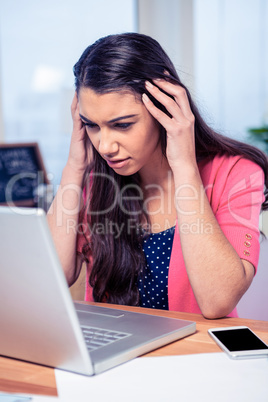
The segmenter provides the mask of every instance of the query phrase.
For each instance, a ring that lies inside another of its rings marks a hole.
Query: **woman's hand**
[[[71,106],[71,110],[73,122],[73,129],[68,160],[67,164],[73,169],[78,172],[83,173],[90,162],[92,155],[92,147],[83,125],[81,119],[79,115],[79,104],[77,95],[76,91]]]
[[[166,129],[167,135],[167,148],[166,153],[169,164],[172,169],[178,167],[185,166],[185,163],[191,164],[196,163],[195,150],[194,125],[195,119],[190,107],[186,91],[181,86],[173,84],[163,79],[153,81],[157,85],[153,85],[149,82],[146,82],[146,88],[154,98],[158,100],[167,110],[170,113],[171,117],[170,117],[155,106],[151,100],[144,93],[143,100],[147,109],[158,122]],[[173,99],[160,90],[161,89],[173,96]]]

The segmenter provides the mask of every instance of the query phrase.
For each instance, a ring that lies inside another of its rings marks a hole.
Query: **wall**
[[[177,70],[180,74],[185,82],[190,88],[194,88],[194,78],[193,74],[194,64],[193,24],[193,0],[138,0],[138,32],[149,35],[158,40],[172,60]]]
[[[247,140],[247,129],[264,123],[268,124],[268,2],[264,0],[194,0],[194,46],[195,64],[194,68],[196,97],[201,105],[205,105],[204,112],[214,127],[235,138]]]

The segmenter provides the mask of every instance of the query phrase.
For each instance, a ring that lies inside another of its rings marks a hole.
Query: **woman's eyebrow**
[[[86,122],[89,123],[94,123],[92,121],[83,116],[84,115],[79,114],[80,118]]]
[[[130,115],[127,115],[118,117],[113,119],[107,122],[109,123],[113,123],[118,121],[121,120],[130,118],[138,116],[136,115],[138,114],[134,114]],[[79,114],[80,118],[85,121],[85,122],[95,124],[92,121],[83,116],[84,115]]]
[[[109,121],[108,123],[113,123],[117,121],[130,118],[138,116],[136,115],[138,114],[133,114],[131,115],[127,115],[115,118]]]

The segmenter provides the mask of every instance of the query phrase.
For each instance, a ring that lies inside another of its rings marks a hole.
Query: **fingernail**
[[[142,97],[144,102],[149,102],[149,97],[144,93],[143,92]]]
[[[148,81],[146,81],[145,84],[148,88],[153,88],[154,87],[152,83]]]

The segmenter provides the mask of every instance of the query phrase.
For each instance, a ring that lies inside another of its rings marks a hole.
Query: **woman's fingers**
[[[72,101],[71,107],[71,111],[73,122],[73,129],[69,153],[69,162],[73,168],[80,171],[84,171],[92,157],[91,152],[92,147],[90,142],[86,134],[86,132],[79,114],[80,110],[79,109],[79,103],[76,91]]]
[[[81,129],[82,127],[82,122],[79,113],[79,105],[77,93],[76,91],[72,101],[71,108],[71,112],[74,125],[75,127],[75,124],[79,126],[76,126]]]
[[[176,167],[182,161],[190,161],[190,163],[195,162],[194,124],[194,116],[190,107],[186,91],[178,85],[173,84],[164,80],[157,81],[157,86],[152,84],[146,84],[146,88],[151,95],[167,109],[171,116],[171,117],[156,107],[146,94],[143,94],[143,101],[147,109],[156,120],[166,129],[167,137],[167,147],[166,152],[167,158],[171,167]]]
[[[71,108],[72,115],[74,114],[77,107],[78,102],[78,98],[76,90],[72,101]]]
[[[176,121],[181,122],[183,118],[187,118],[191,122],[194,117],[190,107],[187,94],[184,88],[162,79],[158,80],[154,80],[154,82],[157,86],[150,83],[151,82],[146,82],[146,88],[154,98],[158,100],[162,104],[163,104],[168,111]],[[164,93],[161,89],[173,97],[174,99]]]
[[[193,115],[190,106],[186,90],[181,86],[180,85],[176,85],[166,80],[161,79],[155,81],[159,87],[174,97],[176,103],[180,108],[186,118],[191,118]]]
[[[146,94],[145,93],[142,95],[142,99],[147,109],[154,118],[164,127],[165,127],[167,131],[169,126],[171,122],[171,121],[170,117],[165,113],[160,110],[160,109],[156,107]]]

